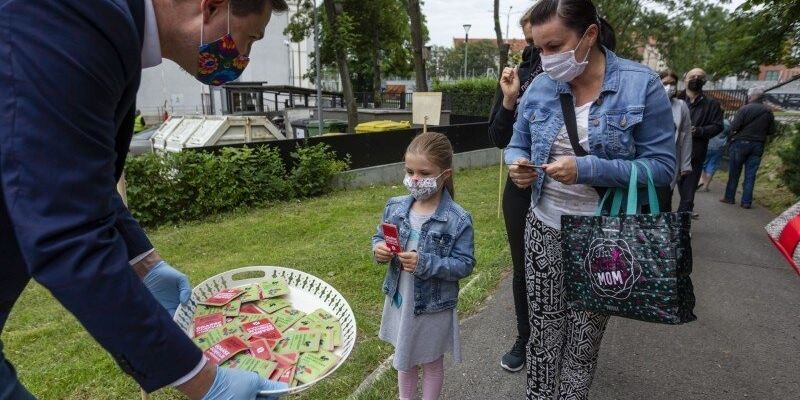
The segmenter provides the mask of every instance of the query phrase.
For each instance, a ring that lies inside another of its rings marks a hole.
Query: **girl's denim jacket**
[[[414,275],[414,314],[418,315],[438,312],[455,308],[457,303],[459,292],[459,280],[471,274],[476,262],[474,255],[474,235],[471,215],[454,201],[447,190],[443,190],[439,206],[429,220],[422,225],[417,251],[418,261]],[[383,215],[382,223],[394,224],[398,227],[401,246],[405,249],[410,238],[411,228],[409,214],[414,198],[409,195],[391,198],[387,203]],[[383,292],[391,298],[396,294],[401,271],[399,259],[395,256],[390,263],[383,284]],[[372,239],[373,250],[378,243],[385,242],[380,223]]]
[[[627,187],[631,170],[632,160],[643,161],[650,167],[656,186],[666,186],[670,184],[675,173],[675,159],[676,147],[674,137],[675,128],[669,99],[658,76],[645,65],[619,58],[608,49],[604,49],[606,60],[605,74],[599,97],[591,106],[588,122],[589,156],[577,158],[577,183],[600,187]],[[560,93],[571,93],[570,84],[555,81],[545,73],[538,76],[524,94],[519,106],[519,116],[514,126],[514,133],[505,154],[505,163],[510,164],[519,158],[525,158],[535,165],[547,163],[553,143],[564,124],[560,101]],[[532,187],[532,208],[538,204],[545,175],[540,173]],[[638,179],[641,185],[646,184],[647,175],[639,172]]]

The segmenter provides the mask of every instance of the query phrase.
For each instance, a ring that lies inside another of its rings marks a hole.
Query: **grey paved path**
[[[702,219],[695,221],[693,232],[694,270],[692,275],[696,293],[698,321],[682,326],[665,326],[615,318],[610,321],[603,341],[598,368],[590,399],[647,399],[800,399],[800,280],[773,248],[762,227],[773,218],[769,211],[759,208],[748,210],[718,202],[720,183],[716,182],[716,191],[697,194],[697,207]],[[485,309],[462,324],[465,363],[455,366],[447,359],[444,399],[524,399],[525,373],[509,374],[499,368],[499,359],[514,341],[513,302],[510,291],[511,280],[509,275],[501,284],[496,294],[485,302]]]

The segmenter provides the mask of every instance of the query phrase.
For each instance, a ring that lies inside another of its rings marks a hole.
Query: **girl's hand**
[[[417,252],[405,252],[397,254],[402,266],[402,270],[411,273],[413,273],[416,269],[418,261],[418,256]]]
[[[520,188],[524,189],[531,186],[533,182],[535,182],[537,178],[537,174],[534,168],[521,167],[517,165],[511,165],[509,168],[509,176],[513,183]],[[525,165],[529,165],[530,161],[524,158],[520,158],[514,161],[514,164]]]
[[[564,157],[551,164],[544,164],[543,167],[545,172],[553,179],[563,184],[570,185],[577,183],[577,162],[575,157]]]
[[[500,79],[500,85],[504,96],[503,105],[507,110],[512,110],[516,107],[516,102],[520,89],[520,80],[516,68],[505,67]]]
[[[376,245],[374,249],[374,255],[377,262],[382,263],[388,263],[393,258],[393,254],[390,249],[386,246],[385,242],[381,242]]]

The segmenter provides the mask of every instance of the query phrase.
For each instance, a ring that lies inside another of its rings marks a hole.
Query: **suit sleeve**
[[[723,128],[723,121],[724,115],[719,102],[709,98],[710,104],[708,110],[709,116],[707,125],[697,127],[698,135],[701,138],[708,140],[722,132]]]
[[[154,248],[146,234],[137,221],[133,217],[128,209],[125,205],[118,193],[114,192],[114,205],[116,216],[115,229],[119,232],[125,243],[128,255],[128,261],[132,260],[148,252]]]
[[[120,230],[121,222],[114,177],[117,100],[136,76],[139,55],[130,48],[138,47],[138,36],[129,14],[114,2],[13,0],[5,3],[0,11],[0,95],[0,181],[13,227],[31,277],[50,291],[82,324],[88,331],[145,390],[152,391],[174,382],[194,369],[201,361],[202,354],[151,295],[129,266],[128,250]]]

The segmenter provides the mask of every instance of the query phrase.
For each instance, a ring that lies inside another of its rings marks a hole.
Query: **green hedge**
[[[786,142],[779,150],[778,153],[782,161],[782,167],[781,176],[788,189],[800,197],[800,123],[797,124],[785,125],[780,134]]]
[[[439,91],[450,95],[451,103],[451,110],[453,115],[460,115],[486,117],[488,118],[491,112],[498,83],[496,79],[492,78],[474,78],[448,83],[434,82],[434,91]]]
[[[288,172],[277,150],[266,146],[251,148],[226,148],[217,154],[189,151],[159,155],[151,154],[129,158],[126,165],[129,207],[134,216],[142,225],[149,226],[201,219],[212,215],[242,207],[262,205],[277,201],[323,194],[331,189],[330,183],[334,176],[347,168],[349,160],[339,160],[325,144],[319,144],[314,146],[300,147],[292,154],[294,165]]]

